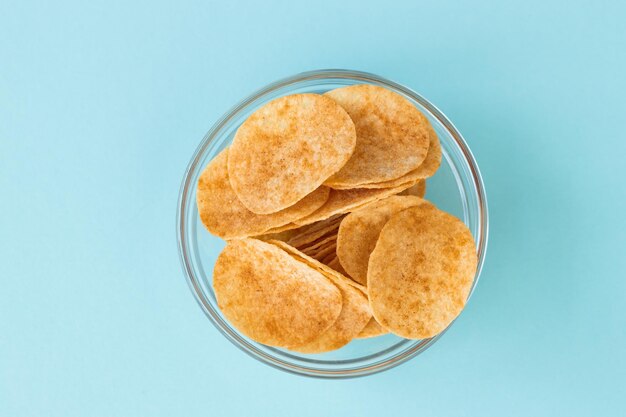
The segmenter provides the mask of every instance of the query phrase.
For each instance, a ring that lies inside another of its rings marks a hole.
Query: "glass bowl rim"
[[[419,94],[407,87],[374,74],[359,71],[340,69],[324,69],[300,73],[271,83],[253,93],[241,101],[219,118],[205,135],[195,151],[185,171],[179,193],[177,204],[176,229],[179,257],[189,288],[203,311],[218,330],[232,343],[247,354],[260,361],[275,368],[291,373],[305,376],[321,378],[350,378],[369,375],[393,368],[411,359],[432,345],[451,327],[452,323],[441,333],[434,337],[423,340],[411,348],[386,360],[369,366],[337,371],[316,369],[282,361],[243,341],[240,335],[221,325],[221,320],[205,297],[191,264],[186,241],[186,221],[187,197],[195,185],[190,182],[192,174],[199,163],[200,158],[216,136],[228,122],[260,98],[279,89],[304,82],[327,79],[347,79],[369,83],[375,83],[391,87],[410,97],[424,107],[441,123],[460,151],[470,172],[478,208],[479,235],[477,248],[478,254],[478,267],[468,299],[470,298],[480,277],[487,249],[489,229],[487,198],[481,174],[474,157],[462,135],[445,115],[435,106]]]

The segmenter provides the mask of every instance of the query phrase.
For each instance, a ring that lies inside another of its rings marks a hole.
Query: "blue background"
[[[4,0],[0,6],[0,416],[309,416],[390,415],[455,416],[626,415],[626,263],[624,166],[625,162],[626,8],[622,2],[535,1],[411,2],[236,2],[141,1],[41,2]],[[202,136],[231,105],[266,83],[301,71],[332,67],[370,71],[410,86],[439,106],[465,135],[481,167],[490,201],[491,237],[485,269],[475,295],[457,324],[433,348],[409,363],[382,374],[355,380],[327,381],[291,376],[256,362],[232,346],[206,319],[188,290],[177,257],[174,223],[177,194],[184,170]]]

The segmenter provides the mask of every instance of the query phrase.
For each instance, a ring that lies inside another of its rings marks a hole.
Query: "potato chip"
[[[213,284],[219,308],[231,324],[248,337],[260,343],[272,346],[290,348],[303,345],[319,337],[333,325],[342,310],[342,295],[334,283],[318,271],[299,261],[285,251],[274,245],[254,239],[231,240],[217,259],[213,274]]]
[[[424,198],[426,193],[426,180],[422,179],[423,180],[419,180],[416,184],[399,194],[400,195],[411,195],[416,196],[422,198]]]
[[[354,287],[352,282],[347,278],[341,276],[324,266],[316,262],[318,270],[334,283],[341,292],[343,303],[340,315],[331,327],[319,337],[308,343],[290,348],[291,350],[303,353],[320,353],[338,349],[351,341],[366,325],[370,320],[372,316],[368,300],[364,293],[358,289]],[[288,252],[298,261],[309,264],[316,263],[302,253],[282,242],[276,241],[274,244]]]
[[[230,185],[227,168],[228,151],[226,148],[210,162],[201,175],[198,181],[197,194],[197,204],[200,217],[204,225],[212,234],[227,239],[244,237],[263,233],[272,228],[284,225],[311,213],[323,205],[328,198],[329,191],[328,187],[321,187],[314,191],[292,206],[278,212],[267,215],[259,215],[248,210],[239,200],[233,191]]]
[[[365,327],[361,331],[355,338],[360,339],[370,338],[388,334],[389,332],[382,327],[376,320],[373,316]]]
[[[358,335],[372,318],[371,310],[367,299],[363,293],[356,289],[342,282],[336,282],[337,287],[341,293],[343,301],[342,309],[337,319],[329,329],[325,331],[322,335],[312,341],[300,346],[293,347],[289,350],[309,354],[326,352],[338,349],[346,345]]]
[[[375,318],[383,327],[400,336],[411,339],[429,338],[441,332],[459,315],[467,300],[477,268],[477,256],[475,244],[470,231],[463,222],[451,215],[424,205],[408,208],[393,215],[382,229],[375,248],[370,257],[368,269],[367,283],[370,302]]]
[[[287,240],[290,245],[297,248],[303,247],[310,244],[323,237],[335,234],[343,217],[342,215],[336,215],[324,220],[300,227],[291,238]]]
[[[358,185],[356,188],[388,188],[411,182],[415,182],[430,177],[435,174],[441,164],[442,156],[441,146],[438,138],[433,128],[428,123],[430,146],[426,157],[422,164],[416,169],[396,179],[387,181]],[[332,188],[339,189],[350,189],[356,187],[348,185],[333,185]]]
[[[347,213],[363,207],[367,204],[377,201],[392,195],[397,194],[412,186],[413,182],[392,188],[384,189],[360,189],[338,190],[331,189],[329,197],[324,205],[311,214],[295,221],[298,224],[305,225],[322,220],[334,215]]]
[[[325,184],[331,186],[351,186],[356,189],[361,184],[376,183],[396,179],[419,167],[426,157],[429,145],[427,120],[413,104],[399,94],[378,86],[363,84],[339,88],[325,93],[347,111],[356,126],[356,146],[353,154],[343,168],[326,180]]]
[[[352,212],[343,219],[339,228],[337,242],[337,255],[342,266],[354,280],[364,285],[367,285],[367,274],[369,258],[375,246],[382,228],[393,214],[412,206],[427,205],[434,207],[432,204],[418,197],[412,196],[392,196],[383,200],[373,203],[362,209]]]
[[[234,191],[245,207],[254,213],[265,214],[277,212],[291,206],[315,190],[330,176],[343,167],[353,153],[356,142],[356,133],[354,124],[347,113],[330,98],[315,94],[296,94],[275,99],[255,111],[237,130],[229,151],[228,168],[230,182]]]
[[[271,241],[267,242],[275,245],[286,251],[296,258],[304,262],[312,268],[322,273],[327,276],[332,276],[334,280],[340,280],[351,286],[360,290],[363,294],[367,294],[367,288],[360,284],[336,271],[324,264],[312,258],[286,243],[281,241]]]
[[[326,235],[317,240],[305,245],[296,248],[301,251],[306,253],[310,251],[311,252],[315,252],[326,247],[330,245],[336,245],[337,233],[333,233],[330,235]]]
[[[309,253],[302,251],[306,254],[316,260],[323,263],[322,260],[328,256],[332,256],[332,257],[336,256],[336,241],[333,241],[320,248],[315,251]]]

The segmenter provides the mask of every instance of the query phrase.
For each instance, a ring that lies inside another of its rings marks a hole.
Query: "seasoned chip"
[[[330,98],[315,94],[296,94],[273,100],[256,111],[238,128],[229,152],[228,169],[231,186],[245,207],[254,213],[265,214],[277,212],[291,206],[319,187],[330,176],[343,167],[353,153],[356,142],[356,133],[354,124],[346,112]]]
[[[354,280],[364,285],[367,283],[367,274],[369,258],[377,242],[381,230],[392,215],[409,207],[423,205],[434,206],[430,203],[418,197],[412,196],[392,196],[383,200],[373,203],[362,209],[352,212],[343,219],[339,228],[337,242],[337,255],[342,266]]]
[[[362,84],[344,87],[330,91],[324,94],[333,99],[347,111],[356,126],[356,147],[352,156],[341,170],[328,179],[325,184],[331,186],[351,186],[355,188],[362,184],[375,183],[396,179],[419,167],[426,157],[429,145],[427,120],[413,104],[399,94],[378,86]]]
[[[425,179],[435,174],[441,164],[442,154],[440,142],[433,128],[428,124],[430,146],[426,157],[422,164],[416,169],[396,179],[382,182],[358,185],[358,188],[385,188],[394,187],[398,185]],[[333,188],[338,189],[349,189],[355,187],[349,186],[333,185]]]
[[[400,195],[411,195],[416,196],[422,198],[424,198],[426,193],[426,180],[422,179],[423,180],[419,180],[416,184],[399,194]]]
[[[205,169],[199,178],[197,192],[197,204],[200,217],[204,225],[212,234],[227,239],[249,236],[262,233],[274,227],[285,225],[310,213],[322,206],[328,198],[329,191],[328,187],[320,187],[294,205],[279,212],[267,215],[260,215],[253,213],[243,206],[232,190],[228,178],[227,164],[228,150],[226,149],[216,156]]]
[[[342,281],[351,286],[360,290],[363,294],[367,294],[367,290],[366,287],[343,275],[337,271],[303,253],[295,248],[284,242],[280,241],[269,241],[269,243],[276,245],[289,253],[296,258],[304,262],[312,268],[322,273],[327,276],[331,276],[336,280]]]
[[[314,242],[325,236],[336,235],[340,223],[343,216],[341,215],[336,215],[324,220],[300,227],[291,238],[287,240],[290,245],[297,248],[301,248]]]
[[[302,353],[321,353],[338,349],[347,344],[358,335],[371,319],[372,315],[367,298],[358,290],[344,283],[338,282],[336,284],[341,293],[343,300],[342,310],[333,325],[320,336],[309,343],[299,346],[292,347],[291,350]]]
[[[295,221],[298,224],[305,225],[329,218],[334,215],[347,213],[363,207],[367,204],[401,192],[413,185],[413,182],[392,188],[382,189],[360,189],[338,190],[331,189],[328,199],[324,205],[311,214]]]
[[[334,283],[322,274],[302,262],[298,261],[288,253],[274,245],[254,239],[231,240],[216,261],[213,276],[213,286],[220,309],[232,325],[248,337],[260,343],[273,346],[288,348],[305,344],[319,337],[334,324],[342,309],[342,296]]]
[[[326,235],[319,239],[310,243],[299,247],[295,246],[298,250],[308,254],[308,252],[314,253],[327,247],[332,245],[336,245],[337,233],[333,233],[329,235]]]
[[[373,316],[365,327],[361,331],[356,337],[358,339],[362,339],[375,337],[383,335],[390,333],[382,327],[376,320]]]
[[[392,216],[382,229],[375,248],[370,257],[367,280],[370,303],[376,320],[385,328],[402,337],[416,339],[432,337],[441,332],[459,315],[467,300],[477,268],[477,257],[475,243],[469,230],[459,219],[447,213],[422,205],[408,208]]]
[[[327,257],[332,257],[336,256],[336,241],[328,243],[322,247],[314,251],[308,252],[304,251],[304,253],[321,263]]]
[[[351,282],[347,278],[338,276],[337,273],[329,269],[320,267],[318,270],[334,283],[341,293],[343,302],[342,310],[337,319],[331,327],[320,336],[312,341],[299,346],[291,347],[291,350],[303,353],[320,353],[338,349],[351,341],[366,325],[370,320],[372,316],[368,300],[364,293],[353,286]],[[305,255],[290,247],[282,242],[276,242],[275,244],[291,253],[294,258],[299,261],[308,263]]]

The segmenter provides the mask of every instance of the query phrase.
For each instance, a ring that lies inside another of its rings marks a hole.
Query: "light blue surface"
[[[2,1],[0,12],[0,416],[372,416],[395,415],[438,416],[623,416],[626,412],[626,293],[625,184],[626,6],[621,2],[524,1],[359,3],[223,2],[58,2]],[[177,194],[185,166],[203,135],[223,112],[247,94],[273,80],[302,71],[330,67],[371,71],[414,88],[442,109],[466,137],[482,169],[490,202],[491,236],[487,262],[476,293],[459,321],[431,350],[399,368],[364,379],[337,381],[310,380],[276,371],[244,355],[221,336],[197,307],[183,278],[176,249],[174,223]]]

